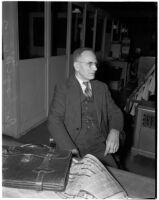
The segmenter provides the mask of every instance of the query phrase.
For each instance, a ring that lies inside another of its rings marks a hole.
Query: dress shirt
[[[84,84],[83,83],[83,82],[87,82],[80,79],[80,78],[75,75],[75,76],[79,83],[81,87],[84,94],[85,94],[86,85]],[[91,85],[90,81],[88,81],[90,89],[92,89],[91,86]]]

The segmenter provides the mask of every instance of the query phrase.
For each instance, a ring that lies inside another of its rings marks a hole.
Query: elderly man
[[[56,143],[58,148],[72,150],[72,152],[82,157],[87,154],[91,154],[97,157],[102,163],[106,165],[110,165],[114,166],[114,163],[111,154],[117,152],[119,147],[119,135],[123,128],[123,116],[121,111],[115,104],[111,97],[110,93],[106,84],[96,80],[94,80],[97,69],[97,59],[92,49],[88,48],[81,48],[74,51],[73,56],[73,65],[75,70],[75,74],[63,83],[59,83],[55,88],[54,96],[52,102],[49,114],[48,127],[51,135],[54,139]]]

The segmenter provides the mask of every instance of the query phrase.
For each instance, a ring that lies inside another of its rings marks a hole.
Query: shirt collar
[[[76,74],[75,76],[79,83],[83,91],[84,91],[86,87],[83,83],[84,81],[80,79]],[[90,89],[91,88],[91,84],[89,80],[88,82],[89,82]]]
[[[76,74],[75,76],[76,78],[82,87],[83,87],[83,79],[82,81],[79,77],[78,78]]]

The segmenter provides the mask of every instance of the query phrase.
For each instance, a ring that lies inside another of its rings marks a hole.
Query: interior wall
[[[39,59],[32,59],[20,60],[19,63],[19,84],[20,84],[19,88],[20,92],[19,91],[20,105],[20,111],[19,109],[20,115],[20,132],[22,133],[29,127],[31,127],[39,122],[44,120],[47,116],[47,109],[46,105],[47,105],[46,99],[47,101],[46,94],[46,76],[45,61],[44,57]]]
[[[62,56],[58,56],[52,57],[49,59],[49,106],[50,104],[53,96],[54,90],[54,89],[56,82],[60,81],[61,80],[65,80],[66,78],[66,55]]]
[[[74,73],[73,60],[73,56],[71,54],[70,58],[70,62],[69,71],[69,76],[73,75]]]

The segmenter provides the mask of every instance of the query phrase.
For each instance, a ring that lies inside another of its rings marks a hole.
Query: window
[[[66,45],[67,27],[67,3],[63,2],[51,2],[51,55],[54,56],[61,55],[65,55],[66,53]]]
[[[104,17],[102,18],[98,16],[97,21],[96,36],[96,40],[95,51],[100,51],[101,49],[103,34],[103,29]]]
[[[44,3],[42,2],[24,2],[20,1],[22,2],[18,2],[18,12],[19,32],[19,58],[22,59],[27,59],[39,57],[44,57]]]
[[[94,12],[92,11],[87,11],[86,27],[86,33],[85,46],[88,47],[92,48],[93,46],[93,40],[94,26]]]
[[[71,38],[71,52],[72,52],[76,49],[82,46],[82,38],[83,40],[82,36],[83,20],[83,8],[79,6],[73,4],[72,9],[72,21]]]

